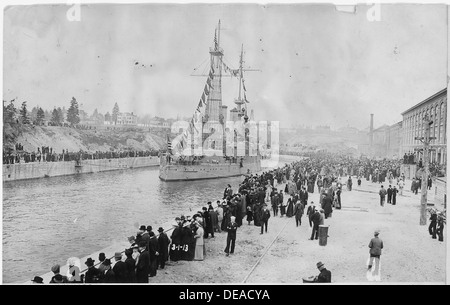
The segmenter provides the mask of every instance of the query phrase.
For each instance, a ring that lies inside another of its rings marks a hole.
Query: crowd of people
[[[16,149],[15,151],[3,151],[3,164],[27,163],[38,162],[51,162],[74,161],[84,160],[107,159],[119,158],[138,157],[158,156],[159,152],[154,150],[137,151],[135,150],[111,151],[99,151],[91,152],[85,151],[71,152],[67,149],[63,149],[62,153],[58,153],[51,147],[46,146],[38,147],[37,151],[29,152],[23,150],[23,146],[19,144],[20,150]]]
[[[214,202],[210,201],[193,215],[176,217],[172,228],[165,231],[161,226],[156,234],[151,226],[142,225],[136,235],[129,236],[130,247],[115,254],[113,262],[102,253],[97,264],[91,257],[84,263],[88,268],[84,275],[72,265],[69,273],[64,277],[59,276],[59,265],[52,268],[57,278],[52,279],[53,282],[114,283],[149,283],[149,277],[156,277],[158,269],[164,269],[168,261],[174,262],[182,260],[191,261],[200,261],[205,259],[207,253],[205,240],[223,232],[228,235],[224,250],[225,256],[234,255],[237,232],[244,223],[258,227],[261,235],[269,231],[269,218],[274,217],[285,217],[292,218],[297,227],[302,225],[302,218],[305,213],[311,230],[310,240],[318,240],[319,226],[324,224],[325,220],[332,217],[333,209],[341,209],[343,184],[347,186],[347,191],[352,191],[353,183],[352,176],[357,176],[357,185],[360,186],[364,177],[369,181],[382,183],[387,180],[390,185],[386,190],[381,184],[380,197],[380,204],[384,205],[386,195],[389,203],[395,205],[397,193],[402,194],[405,179],[403,174],[399,172],[400,161],[359,159],[333,155],[320,155],[303,159],[263,173],[247,175],[234,191],[229,183],[220,198]],[[429,229],[434,239],[437,234],[441,240],[445,218],[436,214]],[[317,266],[322,275],[316,276],[313,281],[320,282],[331,282],[331,272],[323,268],[323,263],[319,262]],[[370,243],[372,257],[379,260],[380,251],[372,249],[378,247],[378,239]],[[308,201],[309,194],[320,193],[319,202]],[[371,257],[369,269],[373,266]]]

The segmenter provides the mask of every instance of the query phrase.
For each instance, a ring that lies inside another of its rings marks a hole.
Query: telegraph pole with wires
[[[420,225],[427,225],[427,186],[428,176],[430,175],[429,168],[429,154],[430,148],[429,150],[430,141],[436,139],[436,137],[430,137],[430,126],[433,122],[427,113],[424,118],[424,122],[425,128],[424,137],[415,137],[416,140],[420,140],[423,144],[423,149],[418,149],[423,151],[423,167],[421,170],[422,183],[421,184],[421,197],[420,218]]]

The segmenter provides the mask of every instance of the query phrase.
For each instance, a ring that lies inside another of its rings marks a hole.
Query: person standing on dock
[[[387,190],[386,189],[387,193],[387,203],[389,204],[393,203],[391,202],[392,200],[392,187],[390,184]]]
[[[158,262],[158,266],[162,269],[164,269],[166,261],[168,260],[168,249],[170,242],[169,238],[162,227],[159,227],[158,230],[159,234],[158,239],[159,249]]]
[[[224,194],[223,199],[231,198],[231,197],[233,193],[233,191],[230,184],[228,184],[224,191]]]
[[[217,221],[216,228],[218,233],[221,233],[222,231],[221,226],[222,228],[222,223],[224,215],[224,213],[222,205],[218,199],[217,204],[217,209],[216,207],[217,216]]]
[[[140,253],[138,261],[136,267],[136,277],[137,283],[148,283],[149,281],[150,265],[150,258],[149,253],[147,250],[147,245],[145,241],[141,241],[139,245],[139,253]]]
[[[89,257],[84,264],[89,267],[85,274],[85,283],[98,283],[99,281],[100,273],[98,269],[94,267],[94,263],[96,261]]]
[[[266,207],[268,206],[264,206],[261,213],[261,233],[259,234],[263,234],[264,228],[265,226],[265,231],[267,234],[268,226],[268,221],[271,215],[269,209]]]
[[[131,249],[126,249],[125,252],[126,259],[125,262],[127,270],[127,283],[135,283],[136,281],[136,274],[135,270],[136,264],[135,258],[134,260],[132,256],[133,252],[133,250]]]
[[[399,188],[399,192],[400,196],[403,196],[403,191],[405,184],[404,180],[402,179],[400,179],[398,183]]]
[[[383,241],[377,236],[379,236],[379,232],[378,230],[374,232],[374,238],[371,239],[369,244],[370,252],[369,250],[370,256],[368,266],[368,272],[371,271],[374,261],[375,263],[375,267],[373,271],[372,272],[372,278],[374,278],[377,280],[381,279],[380,278],[380,258],[382,251],[384,244],[383,246]]]
[[[115,263],[112,270],[113,270],[115,278],[115,282],[118,283],[126,283],[128,282],[127,273],[127,268],[126,264],[122,260],[122,253],[120,252],[116,252],[114,257],[115,261]]]
[[[238,226],[236,222],[235,221],[235,217],[233,216],[231,216],[231,220],[227,227],[227,243],[226,247],[224,251],[226,254],[226,256],[229,256],[230,252],[232,255],[234,252],[235,247],[236,233]]]
[[[195,251],[194,260],[199,261],[203,261],[204,259],[204,252],[203,248],[204,244],[204,231],[202,225],[202,219],[200,218],[196,221],[195,226],[196,224],[196,229],[194,237],[196,242],[195,243]]]
[[[148,249],[150,258],[150,269],[149,273],[150,277],[156,276],[158,267],[157,264],[157,258],[159,255],[159,244],[157,239],[153,231],[150,231],[149,236],[150,237]]]
[[[294,208],[294,212],[296,223],[297,228],[300,224],[301,227],[301,218],[304,212],[304,207],[301,201],[297,201]]]
[[[150,238],[149,232],[145,226],[146,225],[142,225],[140,228],[141,233],[140,237],[140,241],[145,241],[147,245],[147,250],[149,250],[149,246]],[[151,227],[149,225],[150,229],[151,231]]]
[[[318,231],[321,219],[321,217],[320,212],[316,209],[314,209],[311,213],[311,221],[313,225],[312,228],[312,233],[310,239],[310,240],[317,239],[318,239]]]
[[[181,252],[179,248],[180,248],[182,233],[182,226],[180,217],[175,217],[176,224],[173,225],[174,228],[171,235],[171,244],[169,252],[169,256],[171,261],[177,261],[181,259]]]
[[[386,188],[385,190],[382,184],[381,187],[379,191],[380,201],[380,205],[384,207],[385,199],[385,197],[387,193]]]
[[[394,186],[392,190],[392,205],[396,205],[396,198],[398,191],[398,190],[394,184]]]
[[[101,263],[98,268],[101,274],[104,274],[104,272],[106,269],[106,264],[105,266],[104,262],[106,259],[105,253],[102,252],[101,254],[100,252],[98,258]]]
[[[54,264],[56,265],[52,266],[51,270],[54,274],[55,275],[51,278],[50,283],[68,283],[68,279],[67,276],[62,276],[60,273],[60,265],[58,264]]]

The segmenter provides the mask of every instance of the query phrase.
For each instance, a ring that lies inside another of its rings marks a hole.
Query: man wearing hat
[[[68,280],[67,276],[62,276],[60,273],[60,265],[58,264],[54,264],[56,265],[52,266],[51,270],[54,274],[54,275],[50,281],[50,283],[67,283],[68,281]]]
[[[151,227],[149,226],[146,228],[143,224],[140,228],[141,234],[140,242],[144,241],[147,245],[147,250],[148,250],[150,239],[149,230],[148,232],[147,228],[150,228],[150,232],[151,231]]]
[[[159,236],[158,234],[159,254],[157,258],[158,267],[162,269],[164,269],[166,261],[168,260],[168,256],[169,252],[168,248],[170,243],[170,239],[169,238],[162,227],[159,227],[158,230]]]
[[[106,271],[106,267],[104,263],[104,262],[106,258],[105,253],[99,253],[99,260],[101,263],[98,268],[101,274],[104,274],[105,269]]]
[[[35,284],[43,284],[43,278],[38,276],[36,276],[32,279],[32,283]]]
[[[94,267],[94,263],[96,261],[89,257],[84,264],[89,267],[85,274],[85,283],[98,283],[100,278],[100,271],[96,268]]]
[[[128,278],[127,275],[128,275],[126,263],[122,261],[122,253],[120,252],[115,252],[114,259],[115,259],[115,263],[113,269],[112,269],[114,273],[115,277],[115,282],[118,283],[124,283],[128,282]]]
[[[149,253],[147,250],[147,245],[145,241],[141,241],[139,245],[139,251],[140,253],[137,265],[136,266],[136,279],[138,283],[147,283],[149,282],[148,275],[149,277],[150,267],[150,258]]]
[[[375,261],[375,270],[374,275],[378,275],[379,274],[379,270],[380,258],[383,247],[383,241],[377,236],[379,236],[379,232],[377,229],[374,233],[374,238],[371,239],[369,244],[370,252],[369,250],[370,256],[368,268],[369,271],[372,267],[374,259]]]
[[[311,216],[310,214],[310,219],[313,225],[312,226],[312,231],[311,235],[310,240],[318,239],[318,232],[320,223],[323,218],[321,215],[321,214],[318,209],[314,209],[312,212]]]
[[[228,257],[230,253],[233,254],[234,252],[236,236],[236,232],[238,227],[237,223],[235,221],[235,217],[233,216],[230,217],[230,222],[227,227],[227,244],[224,252],[225,252]],[[230,248],[231,245],[231,250]]]
[[[265,232],[267,233],[268,226],[268,222],[271,215],[270,216],[270,212],[266,205],[265,204],[263,208],[261,211],[261,218],[260,216],[261,222],[261,230],[260,234],[263,234],[265,227]]]
[[[109,259],[105,259],[103,263],[105,266],[105,270],[102,275],[102,283],[115,283],[115,276],[114,272],[111,267],[111,260]]]
[[[331,272],[325,268],[323,263],[322,262],[318,262],[316,265],[320,272],[320,274],[319,275],[315,277],[314,282],[321,283],[331,283]]]

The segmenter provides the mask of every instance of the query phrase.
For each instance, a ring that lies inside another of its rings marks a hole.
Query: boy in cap
[[[383,241],[377,236],[379,236],[379,232],[377,229],[374,233],[374,238],[371,239],[369,244],[370,252],[369,250],[370,256],[368,268],[369,271],[372,267],[374,259],[375,261],[375,275],[379,275],[379,270],[380,258],[383,247]]]

